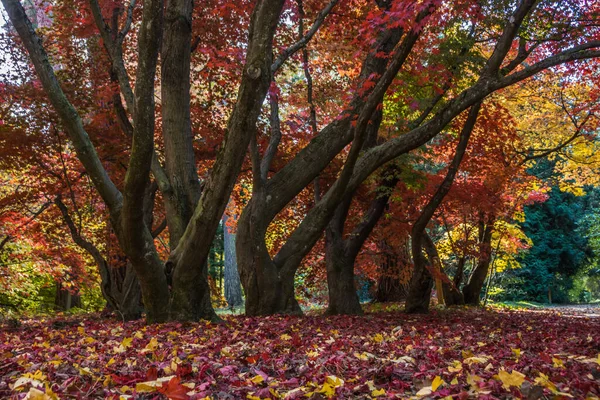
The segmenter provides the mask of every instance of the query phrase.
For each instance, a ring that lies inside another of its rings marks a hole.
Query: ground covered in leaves
[[[84,320],[62,319],[23,321],[20,327],[3,327],[0,331],[0,398],[50,399],[55,398],[217,399],[338,398],[346,399],[393,398],[584,398],[595,399],[600,396],[600,319],[581,314],[552,311],[480,310],[433,311],[430,315],[412,316],[396,311],[380,311],[360,317],[324,317],[320,316],[247,318],[242,316],[227,316],[222,324],[169,324],[145,326],[142,322],[124,323],[92,317]]]

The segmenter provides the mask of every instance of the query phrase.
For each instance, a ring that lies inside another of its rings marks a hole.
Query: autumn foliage
[[[575,315],[471,309],[447,310],[441,307],[486,305],[491,299],[515,300],[544,269],[537,292],[564,299],[600,298],[599,245],[594,240],[600,207],[597,200],[599,111],[600,5],[593,1],[297,0],[221,1],[1,0],[6,23],[0,33],[0,306],[16,330],[0,330],[0,394],[28,393],[28,398],[82,397],[193,398],[360,398],[427,397],[446,398],[571,397],[598,396],[598,320]],[[553,240],[533,241],[540,205],[549,200],[557,216],[555,231],[584,238],[548,248],[553,257],[526,257]],[[19,317],[49,310],[80,308],[102,312],[80,320],[73,317],[19,322]],[[368,301],[403,305],[363,317]],[[227,302],[231,311],[243,304],[244,317],[222,317]],[[326,316],[299,316],[316,307]],[[572,200],[556,207],[559,196]]]
[[[228,317],[225,324],[171,324],[144,326],[141,322],[123,324],[93,318],[81,321],[72,318],[25,322],[20,330],[0,331],[0,353],[3,357],[0,373],[0,392],[3,397],[21,392],[53,399],[84,394],[86,398],[160,398],[161,393],[170,399],[197,399],[227,397],[243,399],[358,398],[594,398],[600,395],[599,320],[576,311],[569,313],[500,310],[492,311],[437,311],[427,316],[407,316],[390,307],[366,317],[343,317],[325,318],[320,316],[251,318]]]

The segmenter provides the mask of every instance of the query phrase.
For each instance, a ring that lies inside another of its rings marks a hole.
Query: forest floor
[[[240,316],[224,316],[224,323],[174,323],[145,326],[142,321],[126,323],[103,319],[96,315],[25,320],[18,326],[0,328],[0,398],[60,399],[71,398],[201,399],[334,398],[344,399],[395,398],[525,398],[529,399],[552,398],[597,399],[600,395],[600,318],[591,317],[586,308],[574,307],[555,309],[513,309],[509,308],[434,310],[428,315],[405,315],[399,305],[376,305],[362,317],[324,317],[319,315],[251,318]]]

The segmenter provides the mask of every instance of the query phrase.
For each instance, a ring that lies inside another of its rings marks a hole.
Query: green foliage
[[[585,275],[585,268],[593,254],[589,245],[584,226],[586,221],[585,216],[590,210],[590,204],[594,197],[594,193],[579,197],[554,187],[549,193],[549,198],[545,203],[530,205],[525,208],[525,220],[522,224],[523,231],[533,241],[533,246],[523,257],[521,263],[523,268],[505,273],[500,283],[502,290],[495,297],[502,300],[521,300],[562,303],[586,301],[582,279]]]

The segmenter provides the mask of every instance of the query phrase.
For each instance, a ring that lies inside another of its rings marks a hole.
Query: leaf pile
[[[122,323],[102,319],[76,320],[26,320],[20,328],[0,330],[0,397],[39,399],[72,398],[209,399],[390,398],[592,398],[600,396],[600,319],[575,314],[565,315],[555,312],[454,310],[434,312],[430,315],[413,316],[395,312],[381,312],[360,317],[226,317],[225,323],[168,324],[145,326],[142,322]]]

